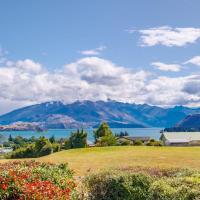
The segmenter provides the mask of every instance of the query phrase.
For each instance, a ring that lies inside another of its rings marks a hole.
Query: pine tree
[[[96,142],[100,137],[112,135],[112,132],[110,128],[106,122],[102,122],[102,123],[96,131],[94,131],[94,136]]]

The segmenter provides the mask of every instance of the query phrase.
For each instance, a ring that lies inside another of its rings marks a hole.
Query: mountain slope
[[[164,108],[155,106],[151,106],[146,104],[134,104],[124,103],[113,101],[106,101],[108,102],[100,101],[95,102],[89,101],[77,101],[68,105],[58,101],[53,102],[48,102],[34,105],[15,110],[11,112],[4,115],[0,116],[0,124],[4,124],[2,125],[13,123],[18,121],[27,122],[39,122],[44,124],[48,128],[60,128],[87,127],[96,126],[102,121],[106,121],[113,127],[170,127],[172,126],[187,116],[187,115],[200,113],[200,108],[195,109],[179,106],[172,108]]]
[[[195,128],[193,129],[197,128],[200,129],[200,114],[195,114],[193,115],[189,115],[178,123],[177,123],[175,127],[190,128]]]

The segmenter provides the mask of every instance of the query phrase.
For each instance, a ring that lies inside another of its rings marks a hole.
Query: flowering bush
[[[74,198],[75,193],[76,185],[73,178],[73,173],[66,164],[62,164],[58,165],[41,163],[33,161],[26,161],[22,162],[11,162],[3,164],[0,164],[0,199],[3,200],[37,200],[70,200]]]

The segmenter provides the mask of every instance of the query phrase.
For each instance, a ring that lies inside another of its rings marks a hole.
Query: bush
[[[149,191],[148,191],[150,187],[153,180],[151,177],[145,174],[139,173],[135,173],[137,174],[133,174],[127,175],[126,186],[128,189],[131,195],[131,199],[134,200],[144,200],[148,199],[149,195]]]
[[[53,154],[53,149],[51,143],[44,145],[39,152],[36,153],[37,157],[39,157],[51,154],[52,152]]]
[[[153,140],[151,140],[145,145],[150,146],[163,146],[163,145],[162,141],[156,141],[152,139]]]
[[[174,198],[176,193],[176,189],[169,185],[166,181],[160,180],[155,182],[154,182],[151,187],[149,191],[150,197],[150,199],[159,200],[174,200],[172,199],[176,200]]]
[[[153,179],[149,176],[144,174],[137,173],[139,174],[134,174],[130,175],[126,173],[118,173],[102,172],[100,173],[91,175],[85,178],[84,183],[84,190],[83,192],[86,199],[91,200],[100,200],[98,199],[105,200],[145,200],[147,199],[149,195],[148,190],[151,184],[152,180]]]
[[[35,150],[34,145],[28,145],[30,146],[26,147],[19,148],[12,152],[6,155],[6,158],[12,158],[10,159],[15,158],[31,158],[35,157]]]
[[[154,146],[163,146],[163,145],[162,141],[155,141],[154,144]]]
[[[57,165],[41,163],[32,161],[27,162],[14,162],[10,163],[0,164],[0,178],[1,176],[0,185],[0,199],[3,200],[34,200],[32,199],[39,200],[50,200],[54,199],[59,200],[69,200],[74,199],[76,186],[73,177],[73,173],[66,164]]]
[[[130,141],[121,139],[121,140],[118,141],[118,145],[125,146],[131,145],[131,142]]]
[[[84,195],[86,199],[91,200],[117,200],[132,199],[128,190],[125,186],[125,178],[126,177],[113,175],[107,172],[103,172],[103,173],[91,175],[85,178],[84,183],[85,188],[84,186],[83,197]]]
[[[134,143],[134,145],[138,146],[142,146],[143,144],[144,143],[140,140],[136,140]]]
[[[86,177],[83,181],[83,188],[81,194],[83,198],[81,199],[92,200],[131,200],[196,200],[200,199],[200,172],[196,172],[188,170],[159,170],[155,171],[152,169],[145,171],[141,169],[142,172],[119,172],[117,171],[105,172],[97,174],[93,174]]]
[[[51,142],[50,144],[49,140],[44,137],[40,137],[40,138],[36,140],[36,142],[31,144],[26,147],[21,147],[16,149],[15,148],[13,152],[10,153],[5,157],[10,158],[31,158],[43,156],[50,154],[53,152],[53,148]],[[57,150],[59,149],[59,147],[55,142],[54,147],[54,149]]]
[[[54,143],[52,144],[53,152],[57,152],[61,150],[61,145],[58,143]]]

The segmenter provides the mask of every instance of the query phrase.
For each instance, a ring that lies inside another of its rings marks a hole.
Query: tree
[[[107,134],[109,135],[106,135],[102,137],[101,136],[96,144],[98,145],[96,146],[113,146],[117,145],[117,141],[116,137],[112,134]]]
[[[87,133],[83,131],[83,128],[80,132],[79,128],[76,133],[75,131],[74,133],[72,132],[70,137],[69,138],[69,148],[81,148],[86,147],[87,143]]]
[[[115,136],[113,134],[110,128],[106,122],[103,122],[99,127],[94,133],[95,139],[97,146],[112,146],[117,145],[117,141]]]
[[[71,148],[70,140],[68,139],[67,138],[64,142],[64,144],[63,148],[66,149],[66,150]]]
[[[12,135],[10,133],[8,140],[8,141],[12,142],[13,140]]]
[[[122,130],[119,134],[115,134],[115,136],[120,138],[126,136],[128,136],[129,135],[127,131],[123,132]]]
[[[24,147],[28,144],[26,144],[26,139],[21,136],[16,136],[16,137],[11,140],[17,145],[15,146]]]
[[[106,122],[103,122],[95,132],[94,130],[94,134],[95,142],[97,142],[97,140],[101,137],[105,136],[112,135],[112,132],[110,128]]]
[[[48,143],[42,147],[42,148],[38,153],[39,158],[41,156],[49,155],[49,154],[53,153],[53,150],[52,145],[50,142]]]
[[[35,145],[35,150],[39,152],[44,146],[50,143],[48,139],[43,136],[41,137],[40,138],[36,140]]]
[[[55,140],[55,136],[53,134],[49,139],[49,140],[51,143],[55,143],[56,141]]]

